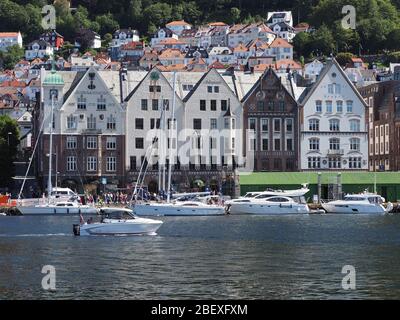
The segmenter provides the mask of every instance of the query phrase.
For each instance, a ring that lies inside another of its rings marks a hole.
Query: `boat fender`
[[[386,212],[388,213],[392,211],[393,209],[393,204],[390,202],[387,203]]]
[[[12,216],[16,215],[14,209],[9,209],[8,211],[8,215]]]
[[[73,224],[73,232],[75,236],[80,236],[80,225],[78,224]]]

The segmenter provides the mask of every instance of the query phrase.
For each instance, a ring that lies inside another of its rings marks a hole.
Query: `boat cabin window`
[[[348,201],[362,201],[366,199],[362,197],[348,196],[343,200]]]
[[[256,195],[255,199],[263,199],[273,196],[273,194],[261,194],[257,196]]]
[[[184,203],[186,204],[182,204],[182,206],[198,206],[198,204],[196,203]]]
[[[246,193],[244,197],[248,198],[252,198],[257,196],[258,194],[259,193],[255,193],[249,192],[250,193]]]
[[[135,218],[134,215],[129,212],[125,211],[110,211],[112,212],[107,212],[105,215],[106,218],[111,219],[124,220],[133,219]]]
[[[368,197],[368,201],[371,203],[376,204],[380,204],[382,201],[380,197]]]
[[[288,202],[289,200],[289,199],[281,197],[275,197],[267,199],[267,201],[276,202]]]

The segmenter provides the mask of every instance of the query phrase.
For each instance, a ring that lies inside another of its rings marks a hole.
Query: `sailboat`
[[[200,201],[175,201],[171,202],[171,185],[172,165],[172,161],[168,161],[168,176],[167,197],[167,201],[163,203],[151,202],[140,203],[136,202],[131,206],[137,216],[202,216],[225,215],[225,209],[223,206],[206,204]],[[174,127],[175,129],[175,109],[176,99],[175,94],[176,90],[176,72],[173,73],[173,93],[172,116],[171,125],[169,129],[170,142],[172,137],[171,135]],[[172,146],[169,149],[169,159],[172,159]],[[137,185],[136,185],[133,197],[136,195]]]
[[[49,158],[48,181],[47,185],[48,195],[46,199],[46,203],[34,205],[23,205],[21,199],[22,191],[24,187],[25,181],[31,165],[33,157],[31,158],[23,184],[22,184],[17,203],[17,208],[22,215],[69,215],[92,214],[97,214],[97,208],[86,205],[82,205],[76,201],[69,200],[63,201],[56,201],[54,197],[52,197],[53,192],[52,183],[52,156],[53,126],[52,122],[54,109],[54,94],[51,95],[51,108],[49,126]],[[33,152],[34,153],[38,144],[39,138],[38,136]],[[41,133],[45,121],[43,119],[40,131]],[[55,72],[54,65],[51,72],[53,76]]]

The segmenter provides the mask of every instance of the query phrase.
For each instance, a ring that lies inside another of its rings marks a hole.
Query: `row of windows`
[[[158,111],[161,106],[166,110],[169,110],[169,106],[170,104],[169,99],[161,99],[163,100],[155,99],[151,99],[152,110],[154,111]],[[148,109],[148,100],[146,99],[141,99],[141,110],[143,111],[147,111]]]
[[[269,150],[276,151],[294,151],[294,140],[290,138],[286,139],[286,140],[278,138],[272,139],[272,146],[269,144],[271,144],[270,139],[266,137],[262,137],[260,140],[260,145],[258,148],[258,139],[251,138],[249,147],[251,151],[271,151]],[[282,145],[282,142],[286,142],[285,146]]]
[[[87,98],[82,95],[77,98],[77,109],[82,110],[86,110],[87,106]],[[102,111],[106,110],[106,99],[102,96],[104,95],[100,95],[100,96],[97,100],[97,110],[101,110]]]
[[[324,160],[328,163],[328,168],[332,169],[341,168],[342,166],[342,159],[339,157],[331,157],[327,159],[329,160]],[[322,161],[321,162],[321,157],[308,157],[308,168],[311,169],[320,169]],[[349,159],[348,164],[350,169],[361,169],[362,158],[360,157],[349,157]]]
[[[319,151],[320,149],[320,139],[318,138],[310,138],[309,141],[309,149],[315,151]],[[350,150],[353,151],[359,151],[360,149],[360,139],[358,138],[351,138],[349,141]],[[338,138],[332,138],[330,139],[329,140],[329,149],[332,150],[340,150],[340,139]]]
[[[327,113],[332,113],[334,112],[333,108],[333,104],[331,100],[327,100],[326,102],[325,100],[325,109]],[[321,100],[317,100],[315,103],[315,109],[317,113],[321,113],[323,111],[322,102]],[[339,100],[337,101],[336,102],[336,112],[338,113],[342,113],[343,111],[343,101]],[[353,101],[349,100],[347,101],[346,102],[346,109],[348,113],[352,113],[353,111]]]
[[[210,108],[209,106],[210,111],[217,111],[217,100],[210,100]],[[221,111],[226,111],[227,109],[228,104],[227,100],[220,100],[220,107]],[[207,111],[207,104],[206,100],[200,100],[200,111]]]
[[[78,120],[77,116],[70,114],[67,118],[67,129],[77,129]],[[87,129],[92,130],[96,129],[97,125],[97,118],[91,114],[91,115],[87,117]],[[109,130],[116,130],[116,118],[112,115],[111,115],[107,118],[106,129]],[[53,127],[54,129],[54,124]]]
[[[282,122],[285,121],[285,132],[289,133],[293,132],[294,127],[294,122],[292,118],[285,119],[275,118],[271,119],[274,133],[275,132],[281,132]],[[261,118],[260,120],[259,127],[261,132],[267,132],[269,131],[269,127],[270,119],[266,118]],[[248,126],[250,130],[256,131],[257,123],[257,119],[255,118],[249,118],[249,126]]]
[[[360,120],[353,119],[349,121],[350,127],[350,131],[353,132],[360,132],[361,127],[361,123]],[[329,120],[329,131],[340,131],[340,120],[338,119],[333,119]],[[309,122],[309,131],[319,131],[320,129],[320,120],[318,119],[310,119]]]
[[[89,172],[97,171],[98,169],[98,161],[97,157],[91,156],[86,158],[86,170]],[[106,157],[106,171],[109,172],[115,172],[116,170],[117,162],[116,157]],[[67,171],[77,171],[77,157],[75,156],[68,156],[67,159]]]
[[[94,136],[88,136],[86,140],[86,148],[89,149],[97,149],[98,141],[98,137]],[[75,136],[68,136],[66,140],[66,145],[67,149],[77,149],[77,137]],[[116,150],[117,146],[117,144],[116,137],[107,137],[106,140],[106,149],[109,150]]]

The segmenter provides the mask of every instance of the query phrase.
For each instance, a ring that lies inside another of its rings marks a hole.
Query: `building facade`
[[[368,105],[368,120],[369,142],[369,171],[400,171],[400,81],[389,81],[379,82],[358,89]]]
[[[251,152],[250,154],[254,155],[254,171],[296,171],[298,168],[298,156],[299,152],[298,135],[298,106],[296,100],[292,94],[290,79],[284,76],[279,77],[273,69],[268,68],[260,77],[253,87],[245,96],[242,100],[244,112],[244,118],[243,127],[247,134],[245,150]]]
[[[368,170],[368,135],[366,123],[366,104],[364,100],[337,62],[333,59],[328,61],[317,80],[301,99],[300,124],[300,156],[301,170]]]
[[[124,187],[125,131],[125,112],[117,98],[120,93],[119,87],[111,89],[110,83],[106,83],[105,78],[108,77],[113,83],[112,71],[107,71],[107,76],[102,75],[94,68],[90,68],[85,72],[58,72],[53,71],[45,76],[42,85],[42,99],[39,122],[44,121],[43,132],[40,144],[39,173],[45,186],[48,177],[49,157],[45,155],[49,153],[50,123],[50,113],[53,105],[53,115],[52,128],[53,144],[52,167],[53,185],[66,186],[78,191],[91,191],[95,189]],[[117,71],[115,79],[119,79]]]

